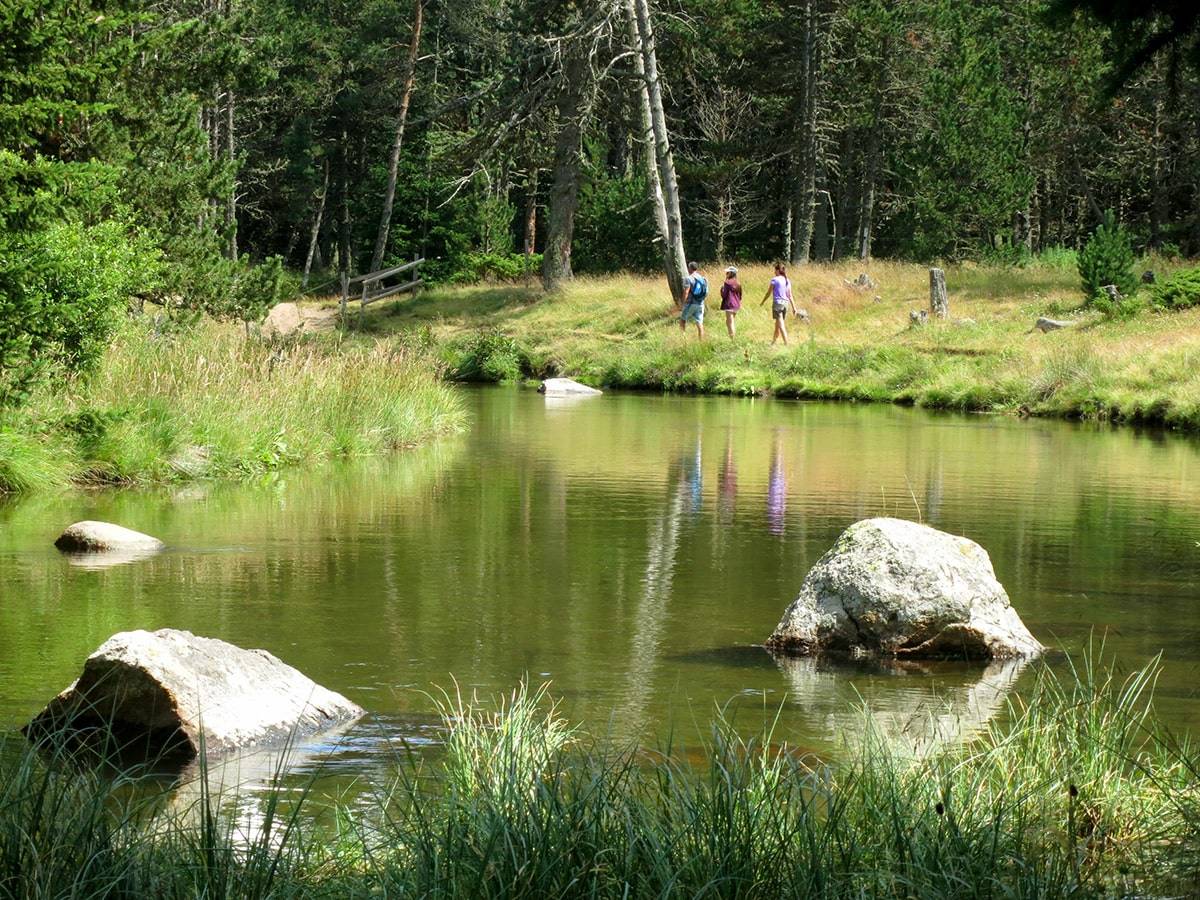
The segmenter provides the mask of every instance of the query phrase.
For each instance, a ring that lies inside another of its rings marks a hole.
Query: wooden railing
[[[346,313],[351,285],[361,285],[360,310],[365,310],[367,304],[403,293],[417,290],[423,282],[416,270],[425,262],[423,256],[401,266],[349,278],[344,272],[341,279],[342,285],[340,307],[343,318]],[[396,285],[385,285],[383,281],[412,270],[414,277],[410,281]]]

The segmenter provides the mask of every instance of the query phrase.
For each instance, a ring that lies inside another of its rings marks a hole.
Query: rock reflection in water
[[[253,845],[278,847],[285,837],[289,803],[301,801],[316,781],[344,771],[361,777],[366,760],[344,730],[323,733],[318,738],[291,746],[267,748],[223,756],[201,762],[194,760],[182,767],[166,795],[163,810],[167,821],[196,827],[201,826],[206,803],[227,825],[234,846],[243,847]]]
[[[881,733],[919,756],[979,734],[1005,706],[1005,699],[1030,661],[1026,659],[997,660],[985,666],[966,663],[869,661],[858,663],[834,661],[824,658],[771,654],[788,681],[789,703],[804,710],[808,731],[840,745],[854,745],[866,737],[867,714]],[[873,690],[885,684],[886,690]]]
[[[63,556],[70,566],[90,571],[97,571],[138,562],[157,556],[161,553],[160,549],[140,547],[142,548],[127,548],[95,552],[81,553],[64,553]]]

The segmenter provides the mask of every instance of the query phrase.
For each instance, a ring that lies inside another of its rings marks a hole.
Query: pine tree
[[[1097,228],[1080,253],[1078,266],[1084,295],[1089,302],[1108,285],[1114,285],[1122,295],[1131,295],[1136,291],[1138,283],[1134,268],[1135,258],[1130,238],[1123,226],[1116,222],[1113,212],[1109,210],[1105,214],[1101,225]]]

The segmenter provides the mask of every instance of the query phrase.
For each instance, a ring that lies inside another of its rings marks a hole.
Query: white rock
[[[290,302],[284,302],[271,308],[261,326],[262,334],[269,336],[287,336],[301,330],[304,325],[304,319],[297,304]]]
[[[849,527],[807,575],[797,600],[790,606],[766,644],[771,648],[807,654],[829,651],[854,655],[873,654],[901,657],[990,659],[1034,656],[1045,650],[1021,621],[996,577],[987,553],[975,542],[912,522],[889,518],[863,520]]]
[[[364,714],[362,709],[341,695],[324,688],[264,650],[246,650],[220,640],[197,636],[187,631],[164,629],[154,632],[134,631],[115,634],[88,658],[79,679],[50,702],[26,728],[38,735],[100,727],[124,737],[144,737],[150,750],[165,747],[192,757],[199,753],[202,738],[207,753],[219,754],[240,748],[269,746],[352,721]]]
[[[1039,317],[1034,325],[1035,329],[1045,333],[1052,331],[1070,327],[1073,323],[1069,321],[1057,320],[1046,317]]]
[[[602,391],[566,378],[551,378],[543,381],[537,391],[548,396],[563,396],[572,395],[589,396],[600,395]]]
[[[151,551],[162,549],[165,545],[157,538],[114,524],[89,520],[74,523],[66,529],[54,543],[57,548],[65,552]]]

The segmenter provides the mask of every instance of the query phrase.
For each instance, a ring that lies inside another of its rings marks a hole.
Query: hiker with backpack
[[[703,322],[708,289],[708,284],[706,279],[699,270],[698,262],[688,262],[688,270],[689,274],[685,282],[685,289],[681,298],[682,308],[679,320],[681,331],[686,332],[688,322],[695,322],[697,329],[698,338],[704,340],[704,329]]]

